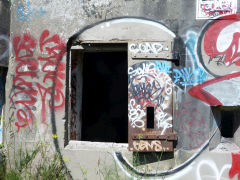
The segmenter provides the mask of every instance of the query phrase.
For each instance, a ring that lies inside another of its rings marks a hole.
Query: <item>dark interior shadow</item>
[[[112,142],[121,143],[128,143],[128,90],[127,61],[127,51],[122,51],[116,52],[112,52],[85,52],[83,59],[83,82],[82,105],[82,141]]]
[[[211,109],[213,115],[217,125],[221,133],[221,136],[227,138],[232,138],[239,127],[240,126],[240,122],[238,119],[238,115],[240,111],[240,106],[212,106]]]
[[[133,165],[136,166],[143,165],[156,162],[166,160],[175,158],[174,157],[174,152],[133,152]]]

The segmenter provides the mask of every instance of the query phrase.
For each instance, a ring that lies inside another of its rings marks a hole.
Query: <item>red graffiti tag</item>
[[[229,74],[224,76],[209,80],[201,84],[197,85],[193,87],[189,90],[189,94],[194,97],[201,100],[206,103],[212,106],[217,105],[222,105],[222,103],[214,96],[205,90],[203,88],[210,85],[226,80],[227,80],[238,77],[240,76],[240,72],[236,72],[238,73]]]
[[[22,128],[28,126],[32,128],[33,125],[34,115],[32,111],[37,100],[38,93],[40,94],[42,102],[41,113],[41,122],[46,124],[46,107],[45,102],[49,94],[48,102],[49,108],[54,110],[64,107],[64,95],[62,91],[64,84],[60,81],[65,79],[65,64],[61,61],[63,56],[65,55],[65,43],[60,39],[59,35],[56,34],[49,38],[49,30],[44,30],[40,37],[39,43],[40,51],[43,55],[38,57],[38,61],[34,57],[34,50],[37,46],[37,42],[35,38],[28,33],[24,33],[23,36],[18,35],[14,36],[13,41],[14,53],[15,51],[17,65],[16,66],[16,75],[13,80],[13,84],[14,90],[12,96],[11,94],[10,102],[16,106],[16,112],[17,122],[14,123],[18,128],[17,133]],[[45,63],[40,70],[45,74],[43,78],[42,83],[37,82],[40,61]],[[51,82],[51,84],[46,87],[46,84]]]
[[[33,78],[37,77],[38,62],[33,58],[33,51],[35,47],[36,49],[36,41],[30,34],[26,33],[22,36],[16,35],[13,39],[13,46],[16,57],[16,63],[17,61],[16,70],[16,76],[13,81],[14,92],[11,97],[10,99],[10,103],[14,103],[17,107],[16,106],[17,110],[16,112],[17,122],[15,122],[15,124],[18,128],[17,132],[19,132],[20,128],[27,126],[31,127],[32,129],[33,123],[33,115],[32,108],[36,101],[36,97],[38,92],[33,88],[33,83],[26,80],[28,77]]]
[[[235,14],[236,15],[230,15],[220,19],[220,20],[214,22],[207,30],[205,34],[204,41],[204,50],[209,57],[214,58],[220,55],[225,57],[224,61],[225,65],[229,66],[234,63],[236,64],[234,65],[240,66],[240,44],[239,46],[240,38],[240,16]]]
[[[232,153],[232,165],[230,170],[229,171],[229,176],[231,179],[236,175],[238,174],[238,180],[240,180],[240,153]]]
[[[48,94],[50,97],[50,99],[48,103],[50,108],[53,109],[59,109],[63,107],[65,103],[64,99],[64,95],[62,91],[62,90],[64,86],[62,82],[60,81],[65,79],[65,65],[62,61],[61,63],[62,58],[65,54],[65,50],[66,44],[60,39],[59,35],[56,34],[51,37],[49,37],[50,34],[48,30],[44,30],[40,38],[40,51],[43,53],[47,53],[47,57],[43,56],[39,56],[37,60],[42,61],[46,63],[43,65],[41,70],[46,73],[43,79],[43,83],[47,83],[47,81],[52,83],[50,87],[46,88],[42,86],[42,85],[38,83],[37,86],[39,90],[41,96],[42,102],[42,112],[41,110],[42,123],[46,123],[46,112],[45,101]]]

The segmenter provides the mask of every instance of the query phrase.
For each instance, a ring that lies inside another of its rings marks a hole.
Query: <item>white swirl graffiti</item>
[[[161,135],[163,135],[167,129],[172,127],[172,122],[171,124],[172,118],[172,116],[167,113],[162,111],[160,107],[158,107],[156,111],[156,115],[155,116],[157,120],[157,126],[158,128],[162,128]]]
[[[164,88],[165,93],[169,96],[170,95],[172,94],[172,89],[173,83],[171,77],[167,74],[168,73],[155,71],[150,74],[153,76],[157,81],[158,79],[158,81],[160,85],[160,87]]]
[[[130,75],[130,79],[135,76],[141,76],[145,74],[151,72],[149,71],[154,71],[155,69],[155,64],[153,63],[145,64],[145,63],[141,66],[143,67],[139,67],[134,70],[133,67],[129,67],[128,70],[128,75]]]
[[[145,110],[142,110],[140,105],[137,105],[134,99],[131,99],[128,106],[129,114],[129,120],[131,123],[132,127],[142,128],[145,125],[144,120],[141,119],[147,114],[143,111]]]

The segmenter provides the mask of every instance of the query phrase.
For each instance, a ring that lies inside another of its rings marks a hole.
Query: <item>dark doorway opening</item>
[[[119,51],[117,52],[85,52],[83,58],[83,74],[82,109],[82,131],[81,140],[86,141],[109,142],[123,143],[127,143],[128,139],[128,89],[127,60],[127,51]]]
[[[240,107],[238,106],[219,106],[213,107],[213,106],[211,107],[214,118],[216,121],[216,123],[221,133],[221,136],[225,138],[233,138],[235,133],[238,129],[240,125],[239,117],[240,113]]]
[[[152,129],[154,129],[154,107],[147,107],[147,128]]]
[[[234,111],[222,111],[221,114],[222,112],[221,123],[221,135],[224,137],[228,138],[232,138],[234,134],[233,129],[234,131],[233,127],[234,121]]]
[[[8,68],[4,67],[0,67],[0,114],[2,117],[0,119],[0,145],[3,144],[3,131],[4,133],[3,124],[3,115],[4,115],[2,110],[5,103],[5,90],[6,92],[5,87],[7,74]]]

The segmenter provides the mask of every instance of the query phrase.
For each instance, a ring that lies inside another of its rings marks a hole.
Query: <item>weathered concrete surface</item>
[[[72,174],[74,179],[82,179],[81,167],[86,168],[90,179],[95,179],[100,176],[96,173],[99,158],[106,159],[106,167],[116,163],[121,170],[121,174],[129,176],[121,166],[125,166],[113,156],[114,152],[123,150],[119,148],[112,149],[104,147],[87,146],[80,143],[74,150],[69,147],[75,143],[70,141],[66,135],[70,125],[64,123],[69,121],[68,111],[69,105],[69,89],[65,89],[72,78],[69,74],[68,67],[71,60],[69,55],[70,51],[66,51],[66,45],[69,50],[74,41],[91,35],[91,40],[108,41],[114,39],[112,35],[118,28],[111,29],[106,22],[114,18],[137,17],[136,22],[140,19],[148,19],[150,23],[155,22],[163,24],[167,29],[176,35],[173,52],[180,61],[180,65],[171,70],[175,74],[174,85],[174,109],[173,126],[178,135],[178,143],[175,149],[175,159],[162,161],[160,168],[157,163],[152,165],[149,171],[147,165],[142,168],[149,173],[155,173],[157,168],[159,173],[166,171],[164,163],[171,169],[186,167],[182,170],[171,173],[170,179],[204,179],[214,178],[219,175],[228,178],[228,174],[231,164],[233,168],[230,176],[240,173],[238,169],[234,168],[236,162],[231,159],[231,153],[235,151],[229,150],[223,153],[211,151],[207,153],[209,140],[213,150],[221,143],[212,143],[216,125],[209,105],[216,105],[235,106],[240,104],[239,98],[221,90],[221,86],[229,86],[237,92],[239,88],[235,81],[239,75],[235,74],[230,77],[222,78],[219,86],[214,87],[215,75],[200,59],[209,58],[209,54],[203,51],[199,52],[205,42],[203,39],[209,30],[205,28],[208,21],[195,19],[195,1],[166,0],[162,1],[131,0],[127,1],[121,0],[116,1],[112,0],[94,0],[90,1],[80,0],[66,1],[62,0],[54,1],[30,1],[20,0],[11,2],[11,12],[10,39],[13,47],[10,53],[6,90],[6,116],[7,125],[6,142],[13,141],[17,144],[23,142],[36,142],[42,140],[52,143],[52,147],[60,148],[63,158]],[[219,100],[213,102],[211,98],[200,96],[211,93]],[[238,140],[239,128],[235,131],[233,143],[239,144]],[[146,39],[153,40],[151,31],[141,35]],[[232,74],[239,66],[235,67],[233,72],[224,66],[224,75]],[[131,159],[133,155],[125,149],[125,157]],[[212,87],[202,87],[205,81],[210,81]],[[186,79],[188,70],[194,74],[190,79]],[[106,26],[109,32],[105,33],[104,28],[100,31],[101,25]],[[136,31],[135,27],[127,23],[126,28],[131,28]],[[169,34],[165,34],[160,40],[168,39]],[[229,33],[235,33],[234,28],[230,28]],[[185,166],[183,165],[192,159],[192,163]],[[132,32],[131,38],[134,39],[136,34]],[[227,25],[219,25],[222,29]],[[201,93],[203,89],[209,93]],[[118,32],[123,37],[124,33]],[[240,119],[238,114],[235,119]],[[86,30],[92,26],[92,30]],[[144,28],[149,27],[146,23]],[[68,146],[64,147],[64,142]],[[240,26],[235,24],[236,28]],[[124,38],[119,40],[128,40]],[[99,22],[103,22],[100,26]]]
[[[85,177],[88,179],[100,179],[106,177],[103,172],[109,171],[109,173],[113,179],[119,176],[126,179],[139,179],[137,178],[146,179],[183,179],[217,179],[229,179],[229,171],[231,167],[231,163],[226,163],[232,161],[232,157],[229,151],[231,151],[234,153],[238,153],[238,148],[233,144],[225,142],[220,144],[218,148],[212,151],[206,150],[202,152],[200,156],[199,156],[184,168],[176,171],[177,172],[171,175],[166,175],[158,176],[159,170],[161,166],[166,166],[166,162],[162,161],[162,162],[159,161],[155,166],[154,172],[150,177],[146,176],[142,177],[130,170],[129,167],[123,165],[116,155],[115,152],[116,150],[124,154],[128,153],[127,148],[119,145],[119,146],[112,149],[113,145],[102,145],[98,146],[97,143],[93,145],[85,144],[85,147],[80,145],[80,143],[76,143],[70,142],[69,146],[64,150],[64,157],[67,161],[67,165],[73,170],[72,175],[78,179]],[[150,163],[146,169],[141,170],[146,173],[150,173],[152,164]],[[81,149],[81,153],[77,153],[76,149]],[[141,167],[134,167],[140,171]],[[228,150],[223,148],[224,146],[229,148]],[[94,150],[90,147],[94,146]],[[233,179],[237,179],[236,175]],[[84,171],[87,174],[83,175]],[[224,159],[225,163],[222,162]]]

